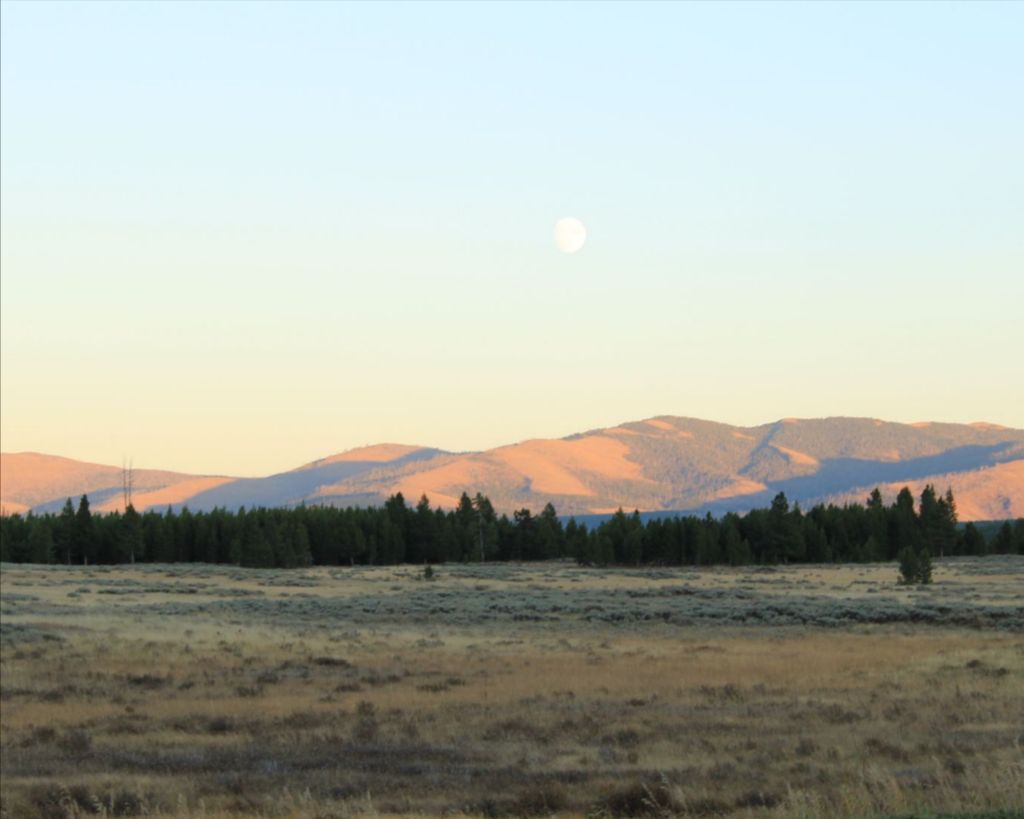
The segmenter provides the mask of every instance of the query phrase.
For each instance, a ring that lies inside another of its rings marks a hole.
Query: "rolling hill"
[[[257,505],[288,506],[303,502],[342,505],[376,504],[399,491],[412,503],[425,493],[434,505],[453,506],[463,491],[486,493],[500,512],[525,507],[538,510],[550,500],[561,514],[603,514],[621,507],[657,513],[673,511],[742,511],[767,504],[779,490],[801,502],[862,500],[876,484],[890,497],[905,484],[918,492],[926,482],[953,488],[963,520],[1024,516],[1024,431],[987,424],[900,424],[861,418],[787,419],[754,427],[741,427],[690,418],[663,416],[556,439],[536,439],[480,452],[452,453],[425,447],[385,444],[345,451],[263,479],[191,475],[155,470],[135,470],[135,505],[140,508],[188,505],[193,510]],[[0,502],[6,512],[57,510],[68,497],[88,493],[96,510],[114,510],[121,505],[121,469],[33,453],[0,454]]]

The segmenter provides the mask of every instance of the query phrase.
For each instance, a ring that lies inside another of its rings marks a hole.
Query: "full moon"
[[[557,248],[564,253],[573,254],[582,248],[586,240],[586,230],[581,220],[571,217],[559,219],[554,228],[554,237]]]

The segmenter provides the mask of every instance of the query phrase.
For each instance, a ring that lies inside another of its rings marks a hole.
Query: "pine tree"
[[[29,512],[27,519],[16,513],[4,519],[4,526],[2,530],[3,538],[4,559],[13,562],[25,562],[28,558],[28,543],[30,532],[35,520],[34,516]]]
[[[536,522],[529,509],[524,508],[514,512],[513,517],[515,524],[513,538],[513,559],[518,561],[539,559],[536,534],[537,530]]]
[[[408,546],[408,551],[407,555],[409,562],[425,562],[434,550],[434,540],[436,536],[436,523],[427,495],[424,493],[417,505],[412,522],[412,538]]]
[[[626,562],[638,566],[643,562],[644,530],[639,527],[633,529],[627,534],[624,546]]]
[[[1013,529],[1009,521],[1005,521],[998,531],[993,543],[992,551],[997,554],[1011,554],[1015,552],[1015,547],[1013,535]]]
[[[389,498],[385,503],[385,511],[388,517],[397,528],[408,559],[412,562],[415,562],[411,556],[414,552],[412,541],[413,537],[411,523],[412,514],[405,502],[404,496],[400,492]]]
[[[405,563],[405,545],[400,527],[393,522],[387,515],[379,517],[379,524],[377,541],[379,555],[381,563]]]
[[[134,564],[137,557],[141,557],[144,552],[144,534],[141,518],[132,504],[129,504],[120,520],[119,557],[122,559],[127,558],[128,562]]]
[[[274,557],[273,546],[262,522],[257,520],[254,515],[250,514],[242,548],[242,565],[248,567],[269,568],[274,566]]]
[[[931,547],[938,550],[939,557],[943,557],[946,553],[954,553],[959,537],[957,526],[958,518],[955,500],[950,486],[946,491],[945,495],[937,500],[935,505],[934,520],[931,524],[932,528],[932,534],[930,540]]]
[[[976,556],[984,556],[987,552],[987,545],[984,537],[980,530],[972,522],[968,522],[964,529],[964,550],[966,554]]]
[[[942,512],[940,508],[935,489],[933,485],[927,484],[921,494],[918,517],[919,527],[925,544],[941,554],[942,526]]]
[[[94,528],[88,497],[84,493],[80,499],[79,505],[75,514],[73,530],[73,541],[72,548],[87,566],[91,559],[95,563],[96,541]]]
[[[2,515],[0,518],[0,562],[9,562],[13,560],[12,547],[12,534],[10,528],[13,516]]]
[[[918,552],[918,565],[917,582],[921,584],[930,584],[932,581],[932,563],[930,554],[928,548],[924,547]]]
[[[54,541],[50,525],[42,520],[36,520],[30,530],[27,543],[28,560],[35,564],[51,564],[54,559]]]
[[[882,560],[882,550],[880,544],[872,533],[864,544],[861,551],[861,557],[866,562],[878,562]]]
[[[888,538],[891,549],[899,551],[908,546],[918,549],[922,541],[917,515],[915,514],[913,497],[908,487],[903,487],[898,494],[894,506],[890,509]]]
[[[911,585],[917,583],[919,571],[918,554],[912,546],[904,546],[900,551],[898,556],[900,577],[898,582],[902,585]]]
[[[438,508],[434,511],[435,523],[434,530],[435,534],[431,549],[427,555],[427,561],[437,563],[444,563],[456,556],[458,548],[458,540],[456,536],[454,521],[454,515],[449,516],[442,509]]]
[[[1019,554],[1024,554],[1024,518],[1017,518],[1014,523],[1013,528],[1012,549],[1012,553]]]
[[[58,519],[55,531],[55,547],[58,557],[69,565],[71,564],[75,529],[75,511],[70,496],[66,501]]]
[[[456,546],[452,556],[459,560],[466,561],[473,558],[480,528],[479,514],[468,493],[463,492],[460,497],[458,506],[453,514]]]
[[[730,565],[737,566],[750,565],[753,561],[750,544],[743,538],[739,527],[734,522],[727,522],[723,528],[722,541],[722,551],[724,558]]]
[[[928,584],[932,582],[932,564],[930,554],[926,546],[918,550],[906,545],[899,553],[899,565],[900,577],[898,582],[903,585]]]
[[[547,559],[564,556],[564,530],[553,505],[548,502],[537,519],[537,535],[539,542],[539,551],[542,559]]]
[[[302,567],[309,566],[311,562],[311,556],[310,541],[307,528],[303,523],[297,521],[292,523],[290,530],[290,540],[292,565]]]
[[[566,554],[582,565],[592,561],[587,552],[587,528],[585,524],[578,524],[574,517],[567,522],[565,529]]]
[[[496,515],[489,499],[485,496],[478,492],[473,499],[473,504],[477,514],[477,549],[479,560],[482,561],[494,558],[498,551],[499,540]]]
[[[791,514],[788,501],[784,493],[780,491],[773,499],[767,516],[766,541],[766,557],[768,561],[774,563],[790,559],[802,559],[805,547],[799,525],[799,509]]]
[[[894,556],[890,550],[888,540],[888,528],[887,515],[881,494],[877,486],[869,496],[866,507],[866,522],[869,533],[869,538],[873,538],[877,551],[878,557],[871,559],[882,560],[890,559]]]

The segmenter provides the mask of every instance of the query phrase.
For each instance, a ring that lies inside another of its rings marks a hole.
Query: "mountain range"
[[[422,446],[383,444],[350,450],[263,478],[194,475],[154,469],[134,469],[134,506],[139,509],[188,506],[193,512],[218,507],[293,506],[298,504],[373,505],[400,491],[411,504],[425,494],[434,506],[454,506],[462,492],[486,494],[500,513],[524,507],[537,511],[550,501],[562,515],[608,514],[619,508],[665,513],[676,511],[724,513],[765,506],[779,490],[800,503],[861,501],[877,485],[889,499],[905,484],[918,494],[926,483],[953,489],[962,521],[1024,516],[1024,431],[985,423],[963,424],[935,423],[902,424],[862,418],[786,419],[749,428],[683,417],[662,416],[554,439],[535,439],[479,452],[455,453]],[[4,513],[58,511],[67,498],[88,494],[94,512],[122,509],[122,468],[27,452],[0,454],[0,502]]]

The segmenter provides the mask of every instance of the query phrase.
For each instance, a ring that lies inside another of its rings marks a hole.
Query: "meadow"
[[[68,816],[341,817],[362,815],[843,817],[963,815],[1019,816],[1024,805],[1024,556],[938,559],[930,587],[898,587],[895,564],[690,568],[593,569],[566,563],[440,565],[429,579],[418,566],[264,570],[194,564],[84,567],[5,564],[0,572],[0,815],[7,818]]]

